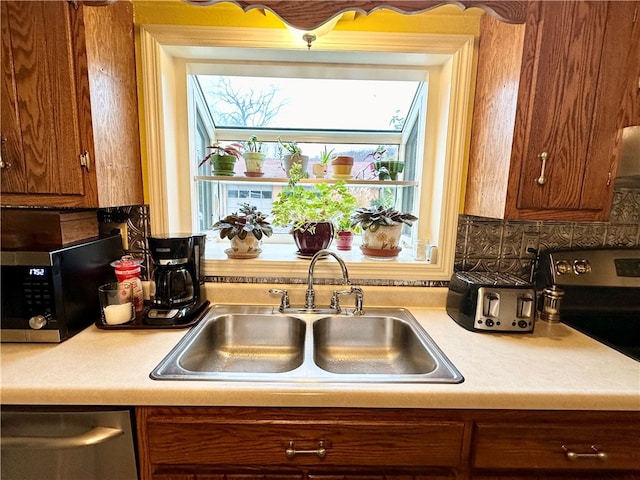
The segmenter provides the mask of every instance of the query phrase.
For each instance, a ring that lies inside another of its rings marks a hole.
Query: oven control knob
[[[29,319],[29,325],[31,329],[37,330],[41,329],[46,326],[46,325],[48,321],[48,316],[42,315],[35,315]]]
[[[565,260],[560,260],[555,263],[555,268],[557,273],[562,275],[571,272],[571,266],[569,262]]]
[[[585,274],[591,272],[591,266],[590,264],[587,260],[583,259],[581,260],[575,260],[573,265],[573,269],[576,274],[579,275]]]

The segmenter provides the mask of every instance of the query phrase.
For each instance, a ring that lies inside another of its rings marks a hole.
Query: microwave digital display
[[[45,268],[39,267],[30,267],[28,271],[29,276],[38,277],[45,277],[47,272]]]

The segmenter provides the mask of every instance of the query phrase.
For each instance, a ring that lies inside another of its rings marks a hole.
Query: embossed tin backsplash
[[[509,221],[462,215],[459,218],[455,262],[455,270],[505,272],[528,278],[533,255],[526,251],[528,246],[541,250],[553,248],[588,247],[612,246],[619,247],[635,247],[640,245],[640,189],[618,188],[614,193],[610,222]]]

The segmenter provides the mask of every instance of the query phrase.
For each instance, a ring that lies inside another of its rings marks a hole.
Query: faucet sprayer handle
[[[331,300],[330,307],[332,309],[337,313],[341,313],[341,308],[339,302],[339,296],[342,295],[348,295],[352,293],[351,290],[337,290],[333,292]]]
[[[352,286],[349,290],[337,290],[333,292],[330,308],[334,309],[337,313],[341,313],[341,308],[339,302],[339,295],[355,295],[355,308],[353,312],[354,315],[364,315],[363,304],[363,299],[364,295],[363,291],[360,287],[356,286]]]
[[[290,304],[288,292],[286,289],[277,289],[273,288],[268,291],[272,295],[281,295],[281,300],[279,308],[280,313],[286,311],[284,310],[290,308]]]

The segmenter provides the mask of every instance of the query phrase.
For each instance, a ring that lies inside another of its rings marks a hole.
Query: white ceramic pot
[[[262,240],[257,240],[253,234],[248,234],[245,239],[241,239],[237,236],[230,240],[231,248],[225,251],[230,258],[257,258],[263,250],[261,250]]]
[[[388,258],[397,256],[402,249],[399,245],[402,231],[402,222],[397,224],[388,226],[384,225],[380,226],[374,231],[368,229],[362,231],[362,241],[361,250],[365,255],[375,257],[384,257]]]
[[[302,174],[307,172],[309,156],[305,155],[301,155],[297,154],[293,155],[292,154],[288,154],[283,156],[283,167],[288,177],[289,175],[289,171],[291,167],[294,163],[299,163],[302,167]]]

